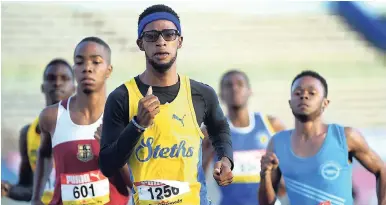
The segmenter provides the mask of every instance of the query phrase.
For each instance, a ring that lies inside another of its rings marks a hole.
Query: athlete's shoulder
[[[29,129],[31,125],[32,124],[28,124],[24,126],[23,126],[20,131],[20,136],[19,140],[22,141],[26,141],[27,139],[27,134]]]
[[[27,124],[25,125],[21,128],[20,133],[25,133],[26,134],[27,133],[29,128],[30,128],[31,124]]]
[[[192,94],[200,94],[204,96],[215,96],[217,97],[216,91],[209,85],[192,79],[190,79],[191,88],[192,90]]]
[[[343,139],[348,137],[352,135],[355,135],[360,134],[358,130],[352,127],[349,127],[338,124],[333,123],[331,124],[327,124],[329,128],[328,129],[333,131],[335,134],[335,136],[338,136]]]
[[[349,149],[351,150],[354,148],[359,147],[364,144],[366,144],[366,143],[365,139],[363,135],[358,129],[351,127],[343,127],[344,129],[344,136],[345,134],[347,144]]]
[[[113,90],[110,94],[109,93],[108,99],[112,99],[116,100],[124,98],[127,98],[128,94],[128,90],[125,84],[123,84]]]
[[[280,131],[276,133],[271,137],[268,145],[268,149],[272,151],[275,150],[275,144],[280,144],[282,140],[287,140],[284,138],[287,138],[291,136],[291,134],[292,130],[283,130],[281,131]]]
[[[58,112],[58,109],[59,103],[55,103],[57,104],[50,105],[44,108],[41,112],[39,116],[39,123],[40,127],[47,129],[51,127],[56,125],[56,120]]]
[[[360,134],[360,131],[358,129],[351,127],[345,126],[341,126],[344,130],[344,134],[346,134],[346,136],[348,135],[352,136],[350,135],[356,135]]]

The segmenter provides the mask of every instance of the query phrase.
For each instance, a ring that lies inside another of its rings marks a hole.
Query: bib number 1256
[[[74,186],[73,191],[73,195],[75,199],[79,199],[81,197],[86,198],[90,193],[92,197],[95,197],[94,187],[92,183],[91,185],[87,186],[88,185]]]
[[[180,191],[179,192],[179,188],[172,187],[168,185],[166,185],[162,187],[150,187],[147,191],[150,193],[151,197],[152,200],[157,199],[157,200],[161,200],[165,198],[168,198],[173,195],[178,195]]]

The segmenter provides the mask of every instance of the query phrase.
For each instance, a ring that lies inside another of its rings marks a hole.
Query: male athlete
[[[73,204],[95,204],[126,205],[128,201],[128,191],[124,182],[120,174],[106,178],[98,168],[99,143],[94,137],[95,132],[102,122],[104,105],[106,100],[106,81],[109,77],[112,71],[111,60],[111,51],[108,45],[102,40],[96,37],[87,37],[80,42],[76,47],[74,53],[74,60],[75,64],[73,68],[78,85],[76,95],[44,109],[40,116],[40,123],[42,142],[39,150],[37,168],[34,185],[33,204],[41,204],[40,199],[41,191],[46,178],[52,155],[55,161],[56,179],[54,195],[50,205]]]
[[[17,185],[12,185],[6,182],[2,182],[2,195],[18,201],[30,201],[32,196],[33,176],[36,167],[37,151],[40,144],[40,130],[38,126],[39,122],[36,118],[32,123],[25,126],[21,129],[20,134],[19,145],[21,160],[19,175],[19,181]],[[70,65],[65,60],[59,59],[54,59],[46,65],[43,75],[43,83],[41,86],[41,90],[45,96],[46,106],[48,106],[56,103],[71,96],[75,90],[75,83],[73,71]],[[48,204],[52,198],[55,181],[55,174],[54,168],[47,182],[45,188],[42,198],[43,204]]]
[[[327,81],[317,73],[312,71],[304,71],[294,78],[291,87],[291,98],[289,103],[295,118],[295,129],[279,132],[269,142],[267,154],[261,159],[261,183],[259,193],[259,204],[273,204],[275,200],[275,190],[281,177],[284,177],[287,192],[291,204],[314,205],[334,205],[353,204],[352,187],[352,159],[356,158],[369,171],[375,175],[377,184],[378,205],[386,205],[386,171],[385,166],[380,157],[373,151],[369,147],[361,133],[354,128],[346,127],[336,124],[325,124],[322,119],[323,112],[329,105]]]
[[[284,129],[284,125],[276,118],[259,113],[250,112],[248,108],[248,101],[252,93],[250,85],[249,79],[244,72],[237,70],[232,70],[225,73],[222,77],[220,83],[220,96],[222,101],[225,102],[228,112],[228,121],[230,125],[233,149],[233,154],[235,163],[233,171],[233,183],[225,187],[219,187],[222,194],[220,205],[254,205],[258,204],[257,194],[256,189],[258,189],[260,180],[260,159],[265,154],[265,150],[268,144],[269,140],[273,134]],[[208,161],[212,161],[214,155],[211,146],[203,146],[203,151],[206,158],[204,161],[206,166],[205,171],[207,170],[209,165]],[[204,143],[210,144],[208,138],[205,138]]]
[[[183,39],[178,15],[170,8],[164,5],[155,5],[148,8],[139,16],[137,45],[146,54],[146,71],[119,87],[110,94],[106,103],[101,142],[100,163],[102,172],[107,176],[111,175],[128,162],[134,184],[133,189],[133,201],[135,205],[164,204],[205,205],[210,204],[207,198],[204,172],[202,166],[201,144],[204,136],[199,127],[203,121],[206,124],[219,158],[213,174],[220,186],[229,185],[232,181],[232,148],[229,133],[229,126],[219,104],[215,91],[209,86],[190,79],[184,75],[178,74],[176,68],[177,50],[181,48]]]

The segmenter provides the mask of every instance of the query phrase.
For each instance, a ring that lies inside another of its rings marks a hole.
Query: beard
[[[315,111],[309,114],[303,114],[305,113],[298,114],[300,113],[295,113],[293,109],[292,108],[292,112],[295,118],[302,123],[310,122],[313,121],[320,116],[321,116],[322,112],[322,110],[324,109],[320,108]]]
[[[165,63],[158,63],[152,59],[145,53],[146,59],[153,68],[159,73],[164,73],[169,70],[176,60],[177,56],[177,51],[175,55],[169,62]]]
[[[84,94],[89,95],[93,92],[92,90],[88,88],[84,88],[83,91]]]

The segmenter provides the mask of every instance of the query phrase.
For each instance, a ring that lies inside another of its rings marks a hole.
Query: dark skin
[[[73,75],[70,68],[67,65],[60,63],[56,64],[50,65],[45,70],[43,82],[41,86],[41,91],[45,96],[46,102],[46,106],[54,104],[58,102],[71,96],[75,90],[75,84]],[[2,188],[2,196],[12,197],[12,199],[17,200],[26,201],[30,201],[32,196],[33,174],[34,174],[29,161],[30,161],[28,154],[27,147],[27,133],[30,126],[31,125],[27,125],[22,128],[20,132],[19,145],[21,160],[19,176],[19,181],[17,185],[12,185],[7,182],[2,182],[1,186]],[[40,130],[37,126],[36,132],[40,134]],[[10,193],[11,188],[13,193]]]
[[[72,99],[69,106],[70,114],[72,121],[79,125],[88,125],[93,123],[99,119],[103,112],[106,99],[106,81],[112,73],[112,67],[109,62],[110,57],[108,51],[101,45],[94,42],[82,42],[76,47],[74,55],[74,70],[76,79],[78,84],[77,89],[77,93]],[[40,114],[41,144],[39,151],[37,167],[34,184],[34,191],[32,199],[32,204],[42,204],[41,200],[40,200],[45,181],[49,172],[47,171],[52,163],[52,137],[55,130],[56,122],[56,118],[58,111],[58,106],[56,105],[46,107]]]
[[[164,72],[160,72],[149,63],[149,59],[158,64],[169,64],[177,55],[177,51],[182,47],[183,37],[179,36],[173,41],[165,41],[161,35],[156,42],[147,42],[142,39],[137,39],[137,44],[140,50],[145,52],[145,54],[148,58],[146,62],[146,69],[139,77],[142,82],[150,86],[146,96],[139,101],[137,119],[139,124],[143,127],[147,127],[153,123],[153,119],[159,112],[159,105],[160,103],[157,97],[153,95],[151,86],[157,86],[162,87],[174,85],[178,82],[178,76],[176,68],[176,61],[171,65],[169,69]],[[218,183],[223,185],[227,185],[231,183],[233,177],[231,169],[231,162],[227,157],[223,157],[216,165],[213,176]],[[154,30],[161,31],[165,29],[177,29],[175,25],[171,21],[165,20],[157,20],[145,25],[144,32]],[[157,55],[160,53],[168,53],[165,55]]]
[[[323,86],[319,80],[309,76],[297,79],[291,89],[291,99],[289,102],[291,108],[295,114],[301,114],[313,116],[310,121],[302,122],[296,119],[294,134],[291,136],[292,140],[292,148],[296,155],[303,157],[309,157],[315,155],[319,150],[326,136],[327,126],[322,120],[322,113],[327,108],[329,101],[324,95],[324,90]],[[351,163],[353,158],[357,159],[369,172],[373,173],[376,178],[377,187],[378,205],[386,204],[386,171],[384,163],[379,156],[369,147],[362,134],[356,129],[349,127],[345,127],[346,140],[348,147],[349,157],[348,162]],[[259,193],[259,204],[274,204],[276,197],[275,191],[281,178],[281,170],[278,168],[279,160],[273,152],[273,141],[269,141],[269,152],[265,155],[261,161],[262,171],[261,170],[262,184]],[[314,113],[320,113],[317,115]]]
[[[245,127],[249,126],[249,120],[248,101],[251,95],[252,95],[252,91],[245,76],[240,73],[234,73],[226,76],[222,81],[220,93],[221,100],[225,103],[228,111],[229,118],[232,123],[234,127]],[[210,164],[215,154],[209,138],[207,137],[208,135],[207,130],[203,126],[202,130],[206,137],[203,142],[203,164],[205,172],[207,171]],[[268,116],[268,119],[272,126],[275,132],[278,132],[286,129],[280,120],[272,116]],[[284,187],[282,185],[283,189],[280,189],[283,195],[285,192]]]

